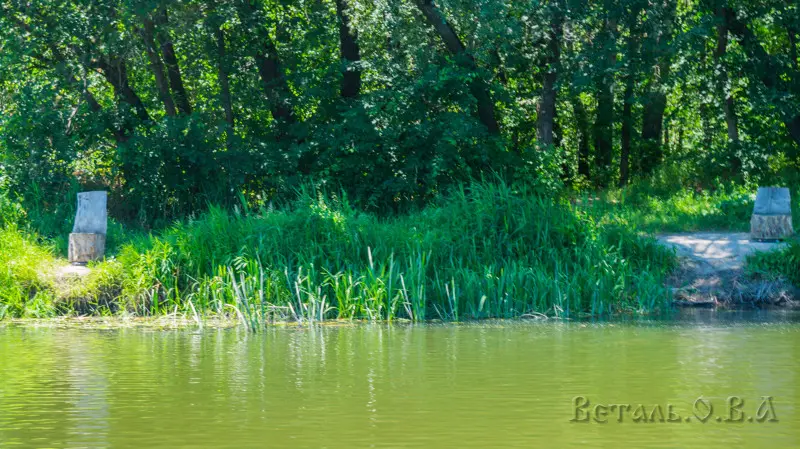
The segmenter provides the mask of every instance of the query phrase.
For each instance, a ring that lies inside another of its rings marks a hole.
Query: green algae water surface
[[[724,314],[704,312],[679,322],[589,323],[485,323],[464,325],[307,327],[272,328],[259,335],[235,329],[159,331],[135,329],[108,330],[19,326],[0,327],[0,447],[122,447],[177,448],[181,447],[404,448],[534,448],[677,447],[800,448],[800,322],[791,314],[724,319]]]

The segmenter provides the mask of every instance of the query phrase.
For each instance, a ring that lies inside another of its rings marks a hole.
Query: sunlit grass
[[[56,312],[54,302],[53,281],[51,270],[55,265],[55,261],[51,247],[36,242],[36,237],[22,232],[13,225],[10,224],[0,230],[0,319],[7,317],[18,317],[41,318],[54,316]]]
[[[210,317],[230,316],[253,331],[275,321],[319,322],[327,320],[420,321],[435,319],[449,321],[530,316],[573,317],[645,312],[666,308],[668,295],[661,280],[676,265],[673,253],[631,230],[619,219],[599,219],[591,209],[517,192],[502,182],[481,182],[457,189],[424,210],[409,215],[383,219],[354,210],[343,197],[309,189],[298,193],[296,201],[284,208],[231,212],[212,207],[205,215],[177,224],[156,236],[138,238],[123,246],[116,256],[95,266],[91,275],[69,293],[56,292],[54,300],[67,303],[80,313],[105,314],[122,313],[138,316],[182,315],[199,323]]]
[[[747,261],[748,270],[755,275],[768,278],[784,277],[796,286],[800,286],[800,239],[795,238],[785,247],[771,252],[763,253],[758,253],[748,256]]]
[[[600,315],[618,312],[652,310],[664,305],[665,293],[659,281],[674,264],[674,256],[649,239],[630,232],[618,223],[597,224],[591,213],[535,196],[519,196],[503,183],[479,183],[457,190],[419,213],[384,220],[353,210],[343,198],[304,191],[290,208],[236,214],[214,208],[196,220],[180,224],[143,244],[125,246],[117,259],[124,266],[121,297],[127,308],[143,315],[190,307],[194,315],[232,311],[249,327],[272,320],[320,321],[325,319],[394,320],[509,318],[537,312],[553,316]]]
[[[709,231],[727,231],[744,232],[749,230],[749,223],[755,198],[755,192],[744,188],[738,188],[730,192],[719,191],[715,192],[694,192],[688,189],[679,191],[663,196],[650,195],[646,190],[642,192],[634,188],[610,191],[601,195],[597,205],[598,213],[604,216],[616,216],[638,229],[649,232],[686,232]]]

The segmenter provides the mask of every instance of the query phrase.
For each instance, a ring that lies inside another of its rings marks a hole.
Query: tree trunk
[[[633,90],[634,86],[634,75],[629,68],[629,72],[626,75],[626,82],[623,97],[623,105],[621,131],[620,177],[619,184],[621,186],[627,185],[629,178],[631,148],[633,120],[632,115]]]
[[[550,26],[548,47],[545,62],[547,66],[543,78],[543,85],[541,98],[537,106],[537,134],[539,143],[542,147],[546,147],[554,145],[555,140],[554,136],[557,94],[555,87],[558,74],[560,59],[560,46],[562,30],[562,18],[560,9],[554,10]]]
[[[654,36],[652,44],[654,49],[652,56],[654,62],[653,85],[646,94],[643,105],[642,146],[642,172],[649,174],[663,161],[664,151],[661,143],[663,128],[664,114],[667,104],[667,97],[663,90],[664,81],[669,78],[670,68],[670,55],[666,44],[671,38],[676,5],[674,1],[665,0],[660,7],[664,9],[664,17],[661,23],[654,24],[657,28],[653,31]]]
[[[151,121],[149,115],[143,103],[136,93],[130,86],[125,60],[115,57],[108,61],[101,59],[95,62],[104,77],[114,89],[116,96],[122,101],[130,105],[134,110],[138,118],[143,122]]]
[[[613,95],[614,73],[613,69],[616,64],[616,22],[608,18],[605,22],[602,41],[604,58],[603,64],[599,73],[595,80],[597,91],[596,97],[597,101],[597,108],[594,129],[595,163],[598,173],[598,184],[602,186],[607,184],[613,156],[614,93]]]
[[[336,0],[337,17],[339,25],[340,47],[340,52],[344,66],[340,94],[343,98],[353,98],[359,95],[362,83],[361,78],[361,71],[357,64],[361,59],[356,30],[352,30],[349,14],[346,10],[345,0]]]
[[[145,49],[155,80],[159,96],[164,105],[167,116],[175,116],[177,112],[171,95],[167,79],[164,73],[164,67],[159,53],[156,47],[154,36],[154,26],[153,22],[149,17],[145,17],[143,21],[143,28],[140,33],[144,42]]]
[[[663,149],[661,145],[661,141],[664,112],[667,104],[666,94],[659,92],[654,92],[650,91],[645,95],[642,122],[642,171],[647,174],[652,173],[655,168],[660,164],[663,158]]]
[[[639,43],[642,36],[638,17],[641,12],[641,8],[634,8],[629,17],[629,34],[626,45],[627,55],[627,65],[625,73],[625,87],[623,95],[623,108],[621,120],[621,143],[620,166],[620,174],[619,185],[623,186],[627,185],[630,179],[633,129],[634,122],[632,112],[634,88],[639,68],[638,62],[639,54]]]
[[[51,49],[56,60],[55,64],[57,73],[72,87],[80,92],[92,112],[97,113],[105,125],[106,129],[112,133],[113,139],[119,143],[126,140],[126,132],[115,125],[114,120],[109,120],[109,118],[101,114],[103,108],[96,99],[92,92],[88,88],[85,81],[83,82],[76,78],[72,72],[67,68],[64,56],[54,45]]]
[[[175,98],[175,102],[179,111],[184,115],[191,115],[192,109],[188,95],[185,89],[171,37],[167,29],[168,21],[168,17],[166,7],[161,7],[156,18],[156,22],[160,27],[156,36],[161,46],[161,52],[166,65],[170,88]]]
[[[714,134],[711,124],[711,114],[706,97],[709,97],[711,92],[713,91],[713,87],[709,87],[705,77],[702,77],[697,87],[700,98],[699,112],[703,139],[702,140],[704,148],[711,148],[713,144]],[[702,73],[707,73],[710,69],[708,63],[708,49],[705,40],[702,45],[701,54],[699,55],[700,63],[700,69]]]
[[[259,9],[248,0],[237,0],[237,10],[242,24],[254,33],[255,44],[257,47],[253,56],[256,64],[273,118],[277,120],[289,123],[295,122],[295,118],[290,101],[292,94],[281,68],[276,47],[264,25],[261,21]]]
[[[468,69],[473,71],[477,70],[477,65],[473,57],[468,53],[451,24],[447,21],[442,13],[432,0],[416,0],[416,4],[429,23],[434,28],[446,47],[456,58],[459,64]],[[469,87],[471,93],[477,102],[479,120],[486,126],[490,133],[498,134],[500,130],[495,113],[494,103],[491,97],[488,87],[482,78],[475,76]]]
[[[717,27],[717,45],[714,54],[715,72],[719,73],[718,80],[718,93],[721,95],[727,129],[728,140],[734,142],[739,142],[737,119],[735,112],[735,102],[731,93],[727,91],[728,79],[727,69],[723,60],[727,51],[728,37],[728,29],[722,8],[718,8],[717,13],[717,17],[719,20]]]
[[[754,66],[764,86],[788,95],[790,90],[781,77],[781,71],[772,58],[764,49],[748,26],[737,18],[735,13],[732,9],[725,7],[723,12],[729,31],[740,40],[751,62]],[[786,110],[781,110],[781,117],[791,138],[800,146],[800,114],[787,112]]]
[[[587,115],[583,104],[579,96],[574,96],[572,101],[574,112],[576,119],[579,136],[578,167],[578,174],[583,176],[588,180],[591,174],[589,161],[590,155],[589,130]]]
[[[215,31],[215,37],[217,53],[217,65],[218,81],[220,85],[220,100],[224,110],[227,127],[227,140],[229,147],[235,128],[235,120],[232,106],[232,102],[229,79],[229,69],[224,32],[221,27],[217,27]]]
[[[505,69],[505,64],[502,58],[498,49],[494,48],[491,52],[492,56],[492,66],[496,68],[496,78],[503,86],[507,86],[508,82],[508,75]]]
[[[789,26],[787,30],[788,35],[790,59],[793,67],[795,71],[799,71],[800,69],[798,66],[797,40],[797,31],[793,26]]]

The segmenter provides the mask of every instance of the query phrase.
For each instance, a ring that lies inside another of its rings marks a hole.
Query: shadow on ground
[[[793,307],[800,305],[797,301],[800,295],[797,289],[786,281],[781,279],[773,280],[755,279],[748,275],[745,269],[747,255],[757,252],[766,252],[780,249],[786,243],[751,241],[748,233],[684,233],[659,235],[658,239],[662,244],[674,248],[681,262],[680,266],[668,281],[668,286],[673,289],[676,304],[686,306],[716,306],[730,304],[775,305]]]

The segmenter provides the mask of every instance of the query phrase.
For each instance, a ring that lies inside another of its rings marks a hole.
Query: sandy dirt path
[[[656,236],[662,244],[675,248],[678,256],[691,258],[713,270],[743,270],[746,260],[746,256],[755,252],[768,252],[786,245],[781,242],[763,242],[751,241],[748,233],[707,233],[700,232],[696,233],[669,234]]]
[[[796,290],[785,282],[748,279],[744,270],[747,255],[757,252],[766,252],[781,248],[786,243],[751,241],[748,233],[724,233],[699,232],[657,235],[657,238],[663,245],[674,248],[681,261],[681,266],[668,281],[668,285],[674,290],[677,305],[715,305],[725,302],[746,302],[783,303],[796,297]]]

